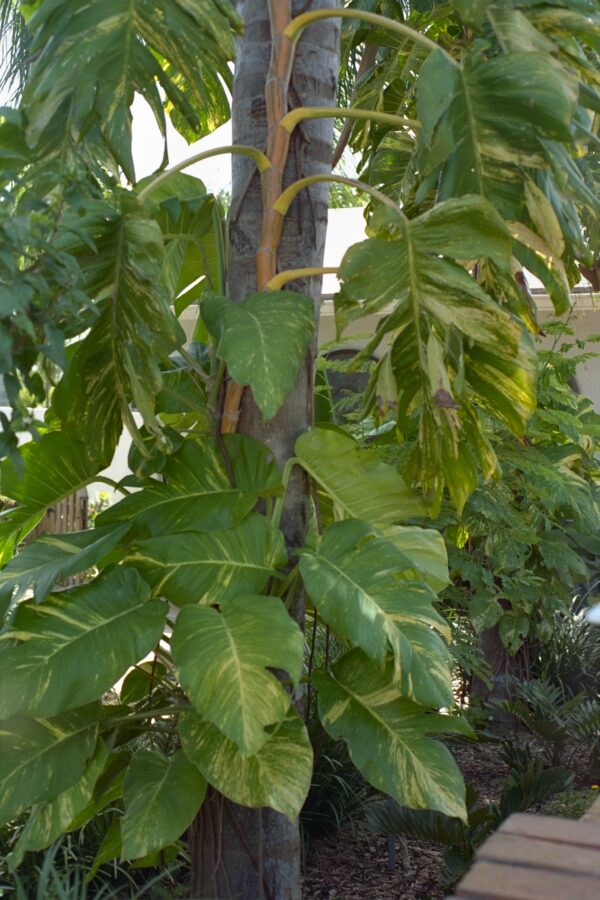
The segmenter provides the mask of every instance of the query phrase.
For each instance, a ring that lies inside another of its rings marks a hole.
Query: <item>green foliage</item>
[[[444,593],[449,603],[466,612],[477,632],[498,626],[502,642],[512,655],[526,642],[541,642],[540,657],[559,624],[571,615],[571,599],[590,576],[589,562],[596,551],[594,535],[599,525],[596,454],[599,419],[588,399],[579,395],[568,385],[585,353],[568,360],[563,354],[577,348],[567,339],[559,350],[539,351],[543,365],[538,386],[538,406],[520,443],[492,420],[487,423],[488,437],[493,443],[502,468],[502,477],[477,488],[468,501],[460,520],[449,514],[445,527],[453,585]]]
[[[372,664],[361,650],[355,649],[347,653],[335,664],[330,673],[318,672],[315,679],[319,695],[319,709],[322,722],[331,737],[347,741],[351,758],[365,777],[372,785],[394,797],[397,801],[413,807],[438,809],[449,815],[464,816],[462,779],[447,748],[426,735],[460,731],[470,733],[467,725],[458,718],[426,712],[423,708],[403,698],[401,690],[393,687],[392,664],[382,671]]]
[[[51,150],[58,151],[61,143],[69,139],[76,140],[89,130],[92,108],[96,122],[95,142],[105,147],[130,181],[135,180],[131,146],[131,106],[134,89],[142,94],[151,108],[160,129],[165,134],[165,116],[159,86],[165,94],[172,119],[187,137],[197,138],[226,121],[229,111],[224,86],[232,83],[228,65],[234,54],[232,27],[235,21],[231,5],[225,0],[190,4],[176,0],[162,0],[158,3],[137,0],[126,7],[116,0],[100,4],[68,1],[51,4],[35,0],[23,5],[33,39],[31,48],[34,58],[24,97],[28,115],[27,138],[32,147],[43,140]]]
[[[294,386],[300,366],[310,344],[314,328],[314,302],[309,298],[297,294],[280,291],[256,293],[249,296],[240,304],[235,304],[221,297],[206,297],[201,307],[203,320],[216,343],[216,352],[227,364],[232,376],[238,384],[251,385],[254,397],[266,420],[272,419]]]
[[[177,841],[200,810],[207,784],[233,802],[298,817],[311,783],[314,749],[292,699],[302,677],[302,634],[288,615],[304,582],[316,628],[331,629],[337,656],[306,676],[329,738],[346,742],[351,759],[368,781],[403,805],[448,815],[470,848],[463,779],[440,735],[470,730],[452,709],[447,652],[449,628],[435,605],[449,578],[441,540],[413,521],[443,507],[447,542],[473,555],[449,555],[455,581],[444,598],[479,627],[496,624],[511,651],[527,636],[548,637],[569,577],[573,585],[585,575],[575,549],[599,523],[591,481],[598,424],[588,404],[571,394],[557,354],[544,356],[536,388],[537,359],[525,330],[537,330],[527,299],[513,277],[514,257],[544,279],[559,310],[577,261],[589,259],[588,234],[597,203],[576,160],[595,139],[588,109],[598,109],[595,14],[581,18],[577,0],[550,16],[545,9],[461,5],[458,11],[475,29],[465,32],[455,11],[412,20],[439,43],[433,53],[365,26],[347,29],[345,60],[364,39],[378,49],[356,99],[420,121],[413,129],[357,125],[366,159],[365,176],[387,195],[371,193],[368,240],[350,249],[342,262],[336,312],[340,329],[369,313],[386,314],[363,355],[388,340],[365,397],[376,444],[386,424],[403,443],[394,466],[335,426],[294,433],[296,455],[280,474],[269,448],[246,435],[220,435],[225,393],[232,381],[249,387],[264,418],[271,421],[289,394],[313,341],[314,301],[298,293],[260,291],[235,304],[225,297],[227,255],[220,206],[196,178],[164,172],[136,186],[131,149],[131,102],[142,94],[164,134],[165,112],[189,140],[213,129],[230,115],[226,96],[237,20],[230,2],[37,0],[23,5],[32,40],[32,65],[19,110],[5,112],[0,122],[0,228],[7,239],[0,254],[0,370],[15,415],[1,445],[0,492],[12,505],[0,525],[0,615],[0,821],[30,813],[12,863],[112,811],[87,877],[118,857],[144,867],[180,849]],[[134,440],[124,498],[99,514],[91,536],[44,538],[8,560],[49,507],[94,480],[111,458],[124,424]],[[279,526],[294,466],[293,490],[312,479],[316,487],[312,527],[286,544]],[[533,771],[514,777],[504,796],[506,807],[518,808],[565,777]],[[189,347],[176,317],[193,302],[202,314]],[[43,425],[34,427],[22,393],[51,403]],[[91,569],[89,583],[57,591],[55,581]],[[35,438],[17,452],[17,433],[28,428]],[[481,489],[480,477],[501,474],[506,478]],[[400,15],[398,4],[384,3],[386,14]],[[105,692],[121,681],[119,700]]]

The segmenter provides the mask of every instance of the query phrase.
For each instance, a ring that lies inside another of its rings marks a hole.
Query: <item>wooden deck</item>
[[[454,897],[476,900],[581,900],[600,900],[600,797],[581,820],[571,820],[557,817],[516,814],[509,817],[502,825],[478,850],[475,864],[458,885]]]

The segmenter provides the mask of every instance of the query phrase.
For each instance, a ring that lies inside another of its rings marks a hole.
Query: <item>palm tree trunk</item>
[[[193,875],[191,896],[201,898],[237,898],[241,900],[300,900],[300,845],[298,825],[270,810],[245,810],[212,791],[189,833]],[[271,57],[271,29],[268,0],[240,0],[238,7],[246,27],[239,41],[233,92],[233,143],[250,144],[264,150],[267,144],[267,109],[265,83]],[[253,164],[241,157],[234,157],[228,288],[230,298],[240,300],[257,289],[256,257],[263,225],[263,209],[259,179],[253,175]],[[314,374],[317,336],[300,372],[296,386],[275,418],[264,424],[248,390],[243,395],[237,431],[255,436],[269,446],[280,467],[292,456],[296,438],[312,424]],[[307,28],[298,45],[288,95],[289,107],[334,105],[339,59],[339,23],[334,19]],[[327,220],[327,184],[317,184],[302,192],[294,202],[285,221],[278,254],[278,270],[322,266]],[[332,120],[313,120],[302,124],[293,134],[284,175],[284,186],[303,176],[331,171]],[[308,515],[308,486],[305,476],[295,469],[290,482],[281,525],[290,550],[303,544]],[[286,287],[314,298],[317,324],[322,283],[318,277],[291,283]],[[293,3],[293,15],[305,10],[338,6],[339,0],[299,0]],[[303,625],[304,603],[300,596],[291,614]]]

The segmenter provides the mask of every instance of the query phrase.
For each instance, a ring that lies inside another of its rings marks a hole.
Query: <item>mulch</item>
[[[396,842],[395,865],[390,868],[386,838],[368,833],[355,822],[353,831],[341,830],[336,835],[312,841],[308,850],[303,881],[303,900],[439,900],[445,896],[440,872],[443,852],[435,845],[415,840],[407,840],[407,855]],[[499,789],[507,773],[507,768],[500,758],[497,744],[458,744],[452,748],[466,781],[479,791],[481,801],[495,801],[498,797]]]

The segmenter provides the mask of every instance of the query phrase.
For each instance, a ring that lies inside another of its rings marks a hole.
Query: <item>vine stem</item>
[[[296,43],[307,26],[322,19],[331,18],[345,18],[362,20],[376,27],[384,28],[408,38],[431,51],[439,50],[447,56],[455,67],[459,65],[455,59],[432,40],[404,23],[397,22],[385,16],[363,10],[343,8],[344,9],[326,9],[309,11],[294,18],[285,29],[284,35]]]
[[[128,494],[131,492],[119,482],[116,481],[107,476],[96,476],[94,480],[99,483],[103,483],[117,491],[124,494]]]
[[[271,165],[270,161],[264,153],[256,148],[245,145],[227,145],[200,152],[171,167],[150,181],[139,193],[139,199],[142,200],[173,174],[183,170],[196,163],[216,156],[228,154],[238,154],[248,156],[254,160],[261,174],[269,169]]]
[[[360,108],[326,107],[296,107],[288,112],[281,121],[281,126],[291,133],[299,122],[311,118],[338,118],[372,120],[398,127],[410,127],[417,130],[422,124],[417,120],[374,110],[367,110]]]
[[[279,528],[285,500],[285,496],[292,469],[296,465],[300,465],[300,460],[296,457],[290,457],[286,462],[282,474],[282,479],[283,491],[281,497],[278,497],[275,503],[273,511],[272,522],[275,528]]]
[[[287,213],[291,204],[298,193],[304,188],[318,182],[331,182],[345,184],[369,195],[398,214],[405,220],[406,216],[403,211],[391,198],[364,182],[344,176],[332,174],[316,174],[299,179],[293,183],[281,193],[274,205],[275,211],[283,218]]]
[[[180,347],[178,352],[190,367],[198,376],[204,384],[209,384],[210,379],[206,372],[202,368],[189,352],[182,347]]]
[[[113,726],[125,724],[135,720],[140,720],[161,717],[169,715],[177,715],[189,711],[193,708],[189,705],[185,706],[173,706],[151,710],[151,709],[141,712],[119,717],[109,720],[109,724]]]
[[[307,267],[301,268],[285,270],[279,273],[269,280],[265,287],[269,291],[279,291],[283,285],[292,280],[313,276],[319,276],[327,274],[337,274],[338,267]]]

